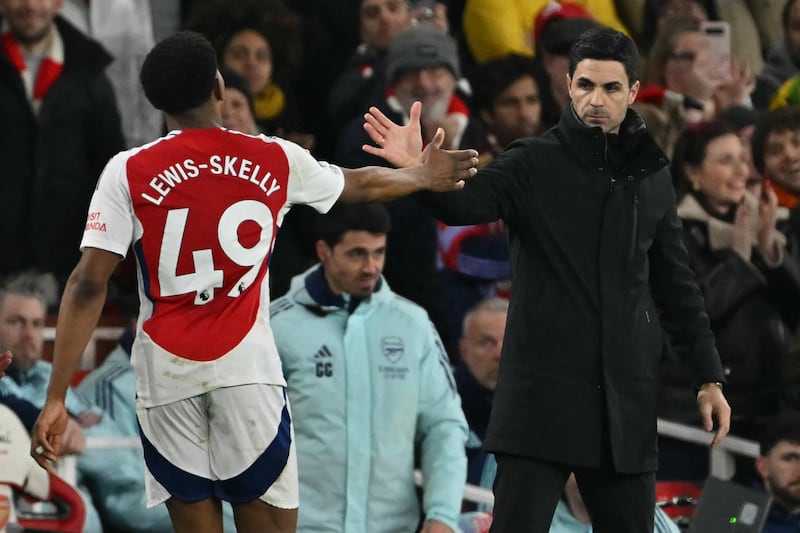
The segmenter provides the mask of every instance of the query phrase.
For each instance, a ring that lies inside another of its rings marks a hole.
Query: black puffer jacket
[[[610,445],[616,470],[625,473],[656,471],[656,406],[659,362],[662,354],[664,330],[672,335],[697,384],[724,380],[700,293],[688,265],[666,156],[646,131],[640,117],[630,109],[617,137],[583,124],[569,107],[557,126],[541,137],[518,140],[455,193],[417,194],[448,225],[477,224],[502,219],[509,230],[513,287],[499,374],[485,445],[487,450],[578,466],[599,467],[604,446]]]
[[[769,268],[754,246],[750,263],[743,260],[730,246],[733,225],[718,218],[711,218],[694,196],[690,193],[681,201],[678,212],[684,223],[684,238],[690,257],[690,262],[705,298],[706,307],[716,339],[727,382],[726,395],[732,409],[732,433],[747,438],[757,438],[761,419],[776,412],[783,402],[783,382],[782,369],[800,318],[800,279],[797,235],[789,228],[785,211],[780,213],[778,228],[787,241],[783,262],[775,268]],[[687,394],[688,377],[673,358],[668,357],[663,364],[661,383],[660,415],[671,420],[699,424],[694,396]],[[756,198],[748,197],[756,210]]]
[[[90,199],[101,171],[110,157],[125,147],[113,88],[103,72],[113,58],[97,43],[57,16],[56,25],[63,41],[65,58],[62,72],[43,99],[39,113],[35,115],[27,100],[19,73],[0,50],[0,182],[0,197],[3,201],[3,221],[0,225],[0,276],[22,269],[34,268],[55,273],[63,282],[79,258],[79,245],[85,224]]]

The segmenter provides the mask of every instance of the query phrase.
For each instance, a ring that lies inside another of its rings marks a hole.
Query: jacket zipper
[[[638,191],[633,192],[633,210],[632,233],[630,244],[629,255],[629,259],[632,260],[635,254],[635,248],[637,240],[638,232],[638,221],[639,215],[638,208],[639,200]]]

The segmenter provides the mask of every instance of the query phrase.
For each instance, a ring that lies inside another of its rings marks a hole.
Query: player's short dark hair
[[[585,31],[572,46],[569,56],[569,76],[573,76],[578,63],[585,59],[589,59],[605,61],[616,61],[622,63],[628,78],[629,87],[633,85],[639,78],[638,70],[639,58],[637,47],[633,41],[623,33],[611,28],[600,26]]]
[[[214,48],[205,37],[198,33],[189,31],[180,31],[158,42],[145,58],[140,73],[140,80],[146,96],[154,107],[169,114],[178,114],[200,106],[210,100],[217,72],[217,62]]]
[[[766,456],[780,441],[786,441],[795,444],[800,444],[800,412],[796,410],[786,410],[767,419],[759,439],[759,452],[761,456]]]
[[[345,204],[338,203],[326,214],[318,217],[316,226],[318,239],[323,240],[328,246],[332,248],[341,241],[344,234],[348,231],[365,231],[375,234],[388,234],[391,227],[390,217],[387,210],[382,204],[374,203],[367,203]]]

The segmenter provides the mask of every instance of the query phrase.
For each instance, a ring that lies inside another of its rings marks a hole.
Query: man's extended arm
[[[674,207],[659,224],[657,235],[649,252],[650,262],[650,280],[656,302],[662,310],[662,323],[673,341],[673,346],[684,364],[688,365],[698,387],[697,403],[704,429],[711,432],[714,428],[714,417],[718,426],[710,445],[715,446],[729,432],[731,411],[719,383],[724,382],[724,374],[706,312],[702,294],[696,283],[695,275],[689,266],[689,258],[682,236],[682,225]],[[675,205],[674,192],[670,183],[666,182],[662,192],[671,196],[670,203]]]
[[[46,403],[32,431],[31,454],[42,467],[51,469],[47,461],[56,461],[69,418],[64,403],[71,377],[98,321],[105,303],[108,280],[121,259],[120,255],[94,248],[86,248],[67,282],[61,302],[57,324],[52,373],[48,389]]]

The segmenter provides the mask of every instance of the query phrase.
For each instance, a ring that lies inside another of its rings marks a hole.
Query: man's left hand
[[[420,533],[453,533],[452,529],[444,523],[437,520],[429,520],[424,523]]]
[[[0,355],[0,379],[5,375],[4,372],[10,365],[12,359],[12,355],[10,351],[6,351],[6,352]]]
[[[698,407],[701,415],[703,428],[707,431],[712,431],[714,427],[714,418],[716,418],[717,425],[717,429],[710,445],[715,447],[729,431],[730,427],[731,408],[725,398],[721,387],[716,383],[706,383],[701,386],[697,396]]]

